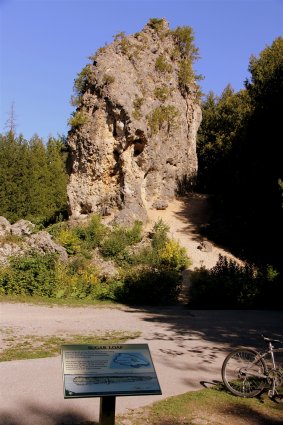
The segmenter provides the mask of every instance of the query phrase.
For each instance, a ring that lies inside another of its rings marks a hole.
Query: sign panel
[[[89,397],[98,397],[110,395],[118,396],[129,395],[144,395],[161,394],[161,390],[151,357],[148,344],[113,344],[111,345],[62,345],[62,361],[64,388],[64,398]]]

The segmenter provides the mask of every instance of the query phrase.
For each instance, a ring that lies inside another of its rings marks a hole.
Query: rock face
[[[0,216],[0,265],[7,264],[9,263],[9,257],[14,256],[22,256],[27,255],[30,251],[35,251],[42,254],[55,253],[59,254],[61,261],[67,261],[68,255],[65,248],[53,241],[49,233],[45,231],[40,231],[37,233],[33,233],[35,225],[29,221],[25,220],[20,220],[13,224],[12,224],[4,217]]]
[[[116,212],[116,222],[128,223],[136,219],[146,220],[146,209],[159,205],[166,206],[174,197],[179,186],[184,182],[191,182],[197,173],[196,135],[201,119],[201,111],[197,95],[198,87],[195,83],[191,64],[194,46],[186,44],[187,40],[175,31],[171,32],[165,19],[150,21],[140,33],[127,37],[122,33],[117,35],[113,43],[100,49],[92,59],[93,63],[86,66],[75,81],[77,110],[70,121],[71,129],[68,136],[69,156],[69,172],[68,195],[70,216],[75,219],[93,212]]]

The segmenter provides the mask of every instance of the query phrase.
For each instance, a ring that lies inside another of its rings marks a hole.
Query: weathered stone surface
[[[27,244],[32,248],[39,252],[44,254],[47,253],[58,253],[62,261],[67,261],[68,257],[67,253],[65,249],[65,248],[58,244],[53,241],[51,236],[48,232],[44,231],[40,231],[40,232],[34,234],[29,238],[27,240]]]
[[[58,253],[61,261],[67,261],[68,255],[64,247],[54,242],[51,236],[48,232],[44,231],[33,233],[35,226],[34,224],[26,220],[20,220],[12,225],[4,217],[0,217],[0,264],[9,264],[9,257],[14,256],[23,256],[27,254],[32,250],[42,254],[53,253]]]
[[[205,240],[200,243],[197,248],[202,251],[207,252],[212,252],[213,248],[213,246],[211,242]]]
[[[35,225],[31,222],[27,220],[21,219],[12,225],[10,230],[11,232],[11,234],[18,236],[24,236],[31,235],[35,227]]]
[[[96,267],[98,271],[98,275],[100,279],[105,279],[117,276],[118,275],[118,271],[117,266],[116,266],[114,261],[109,260],[107,261],[103,259],[99,253],[99,250],[96,250],[94,255],[92,259],[92,264]]]
[[[69,209],[71,217],[76,219],[83,215],[104,210],[116,212],[116,221],[128,223],[136,219],[145,221],[147,217],[146,210],[154,204],[170,202],[174,198],[179,181],[194,179],[197,170],[196,135],[201,119],[201,110],[196,95],[196,86],[193,81],[185,90],[180,88],[179,74],[181,58],[176,56],[176,41],[169,30],[168,23],[164,20],[163,31],[157,31],[148,24],[136,35],[118,39],[98,52],[92,65],[88,65],[84,89],[81,94],[77,113],[83,114],[85,123],[73,125],[68,135],[69,157],[69,178],[68,189]],[[158,115],[164,115],[158,120]]]
[[[5,218],[6,217],[0,216],[0,236],[2,236],[8,233],[10,233],[11,226],[10,222]]]
[[[0,245],[0,265],[3,265],[8,264],[9,260],[9,257],[14,256],[20,256],[24,255],[24,250],[22,246],[22,245],[14,243],[7,243],[9,242],[1,244]]]

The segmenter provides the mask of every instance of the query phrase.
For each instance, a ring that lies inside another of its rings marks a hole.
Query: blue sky
[[[0,0],[0,132],[5,132],[11,106],[14,103],[16,122],[16,133],[21,133],[29,140],[35,133],[47,140],[49,135],[67,134],[68,128],[67,122],[73,109],[69,102],[73,89],[73,83],[76,76],[89,61],[88,57],[100,47],[112,41],[114,35],[122,31],[129,34],[140,31],[150,18],[167,18],[171,29],[186,25],[191,26],[195,34],[195,44],[199,49],[201,57],[195,64],[195,70],[206,78],[201,83],[203,92],[207,93],[212,89],[218,96],[229,82],[236,91],[242,89],[244,80],[249,77],[248,66],[250,55],[257,55],[277,37],[283,34],[283,0],[41,0]]]

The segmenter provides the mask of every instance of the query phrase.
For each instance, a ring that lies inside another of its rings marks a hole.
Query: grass
[[[31,359],[51,357],[60,355],[61,345],[66,344],[111,344],[122,343],[130,339],[136,338],[141,334],[138,332],[128,332],[116,331],[110,332],[110,331],[100,335],[96,334],[84,335],[52,336],[19,335],[14,335],[13,330],[9,328],[6,330],[3,341],[7,347],[0,352],[0,362],[6,361]]]
[[[228,425],[264,425],[277,425],[282,424],[283,410],[283,403],[276,403],[268,398],[269,397],[265,394],[259,398],[247,399],[236,397],[226,392],[219,385],[219,389],[209,388],[201,390],[187,393],[177,396],[168,398],[142,409],[134,410],[128,414],[118,416],[116,421],[117,425],[141,425],[145,424],[156,425]]]
[[[81,299],[69,298],[65,299],[55,298],[49,298],[40,296],[36,296],[14,295],[4,295],[0,294],[0,302],[7,303],[24,303],[45,306],[59,306],[78,307],[93,306],[96,308],[101,308],[105,307],[109,308],[113,307],[118,308],[122,305],[117,303],[111,300],[102,300],[104,301],[99,300]]]

